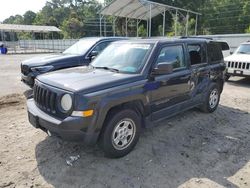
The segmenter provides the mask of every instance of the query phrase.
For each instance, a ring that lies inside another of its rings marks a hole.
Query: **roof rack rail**
[[[180,39],[203,39],[212,40],[214,39],[210,37],[206,37],[194,36],[188,36],[190,37],[185,36],[181,36]]]

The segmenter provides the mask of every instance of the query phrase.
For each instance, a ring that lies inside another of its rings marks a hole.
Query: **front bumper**
[[[228,68],[226,74],[226,75],[235,76],[246,77],[250,77],[250,70],[240,69],[236,69]]]
[[[27,75],[27,76],[23,74],[21,76],[21,81],[27,85],[32,88],[34,85],[34,81],[35,77],[30,75]]]
[[[28,115],[29,121],[35,128],[39,128],[45,132],[50,131],[51,134],[59,137],[64,140],[82,142],[87,145],[92,145],[96,143],[99,135],[99,132],[88,131],[92,121],[91,119],[79,117],[67,117],[66,119],[62,120],[57,119],[47,114],[38,108],[35,103],[33,99],[29,99],[27,102]]]

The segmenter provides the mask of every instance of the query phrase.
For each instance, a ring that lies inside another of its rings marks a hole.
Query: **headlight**
[[[73,105],[72,98],[69,94],[65,94],[61,99],[61,106],[63,110],[67,112],[68,111],[72,108],[72,103]]]
[[[34,72],[39,72],[44,73],[49,71],[53,69],[55,67],[51,66],[42,66],[38,67],[34,67],[30,69]]]

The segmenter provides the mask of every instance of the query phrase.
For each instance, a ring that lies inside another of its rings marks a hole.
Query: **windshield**
[[[250,54],[250,44],[242,44],[242,46],[241,44],[237,50],[236,49],[236,54]]]
[[[80,55],[84,55],[96,42],[96,40],[93,40],[88,39],[84,40],[81,40],[77,42],[73,45],[64,51],[63,54],[67,54]]]
[[[98,68],[105,68],[111,70],[116,70],[117,72],[130,73],[138,73],[144,66],[149,53],[151,50],[153,45],[151,44],[146,44],[136,43],[138,44],[132,43],[115,43],[113,44],[112,44],[103,51],[91,64],[93,67]]]

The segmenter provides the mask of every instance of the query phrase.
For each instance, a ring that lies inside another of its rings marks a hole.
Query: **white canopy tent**
[[[166,11],[172,12],[171,13],[171,14],[175,13],[175,34],[177,34],[177,30],[178,14],[185,16],[186,22],[186,35],[188,35],[188,30],[189,18],[190,14],[194,14],[196,19],[195,32],[197,35],[198,16],[201,15],[200,13],[168,5],[154,2],[147,0],[113,0],[112,2],[103,8],[100,12],[100,35],[102,35],[102,20],[104,16],[113,16],[114,18],[113,26],[114,30],[114,36],[115,34],[115,22],[117,17],[122,17],[126,18],[126,36],[128,36],[128,22],[132,19],[138,20],[137,21],[137,37],[138,35],[138,28],[139,24],[142,20],[147,21],[147,33],[150,38],[151,34],[152,18],[157,16],[161,14],[163,17],[163,37],[165,34],[165,20],[166,22],[165,16]]]
[[[33,32],[37,33],[44,32],[60,32],[61,30],[54,26],[47,26],[31,25],[23,25],[7,24],[0,24],[0,30],[7,32]]]
[[[53,32],[61,32],[61,30],[54,26],[49,26],[31,25],[25,25],[7,24],[0,24],[1,38],[2,36],[1,40],[4,41],[4,34],[5,32],[9,32],[12,33],[12,38],[14,38],[14,33],[24,32],[37,33],[43,33],[41,34],[48,33],[52,32],[52,39],[53,37]]]

